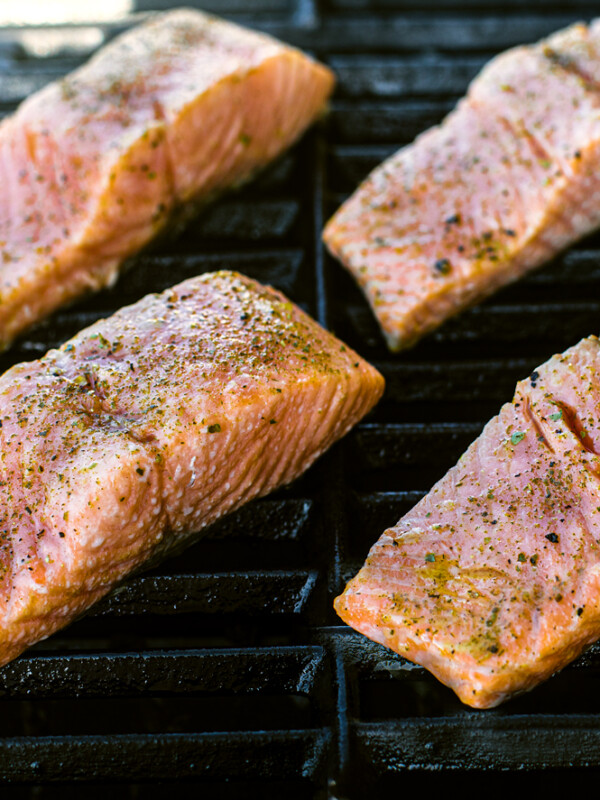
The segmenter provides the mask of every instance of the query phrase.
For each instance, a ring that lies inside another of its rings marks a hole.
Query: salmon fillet
[[[363,568],[334,602],[339,615],[354,628],[424,667],[456,692],[463,702],[479,709],[495,706],[514,694],[528,690],[570,662],[600,635],[600,341],[594,336],[550,360],[517,385],[513,403],[505,404],[457,463],[427,495],[374,545]]]
[[[510,50],[491,61],[471,84],[467,95],[441,125],[429,130],[378,167],[330,220],[323,235],[331,252],[348,268],[367,296],[391,351],[408,347],[448,318],[544,262],[600,224],[600,19],[588,27],[579,23],[535,45]]]
[[[300,52],[269,37],[188,9],[160,15],[109,43],[83,67],[32,96],[0,126],[0,349],[7,347],[16,335],[60,306],[87,292],[112,284],[123,261],[149,242],[185,204],[188,212],[229,187],[238,186],[291,145],[323,109],[333,86],[332,73]]]
[[[275,290],[232,272],[218,272],[191,279],[159,295],[152,295],[81,332],[69,342],[36,361],[16,365],[0,377],[0,516],[0,665],[75,618],[136,567],[167,552],[227,512],[296,478],[376,403],[384,388],[379,373]]]

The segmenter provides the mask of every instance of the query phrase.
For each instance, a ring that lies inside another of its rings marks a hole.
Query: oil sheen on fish
[[[16,335],[57,308],[82,294],[112,284],[123,261],[149,242],[176,212],[178,218],[226,189],[243,183],[288,147],[323,110],[334,83],[331,72],[297,50],[268,37],[191,10],[178,10],[157,16],[107,45],[80,69],[34,94],[0,125],[0,349],[7,347]]]
[[[351,272],[367,296],[391,350],[396,351],[409,346],[451,316],[553,257],[562,249],[600,224],[600,20],[588,26],[579,23],[537,44],[508,51],[491,61],[471,85],[467,95],[441,125],[427,131],[376,169],[328,223],[323,237],[329,248]]]
[[[0,665],[75,618],[132,570],[170,550],[225,513],[296,478],[376,403],[384,388],[380,374],[278,292],[235,273],[218,272],[191,279],[159,295],[152,295],[83,331],[59,349],[52,350],[39,360],[14,366],[0,378]]]
[[[593,336],[545,363],[518,385],[512,403],[506,404],[446,476],[406,515],[374,545],[363,568],[336,601],[336,610],[349,625],[431,671],[466,703],[477,708],[493,707],[515,694],[528,690],[566,665],[600,635],[600,342]]]

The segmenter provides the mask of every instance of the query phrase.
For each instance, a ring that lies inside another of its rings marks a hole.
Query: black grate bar
[[[433,343],[450,346],[474,344],[481,355],[481,349],[491,344],[490,358],[498,357],[500,346],[520,348],[525,352],[535,346],[536,355],[544,348],[548,358],[557,348],[557,343],[564,342],[574,344],[583,337],[599,331],[600,303],[582,301],[573,303],[517,305],[486,305],[475,307],[450,320],[428,337],[421,347],[431,350]],[[367,339],[369,345],[381,349],[382,343],[370,310],[365,306],[349,304],[344,312],[355,328],[362,331],[363,340]],[[463,356],[464,352],[457,350],[453,357]]]
[[[248,206],[247,202],[233,201],[224,201],[212,209],[208,210],[198,222],[197,232],[209,239],[226,239],[232,242],[239,240],[250,242],[281,237],[289,233],[299,214],[299,204],[297,200],[283,198],[275,200],[256,200],[252,206]]]
[[[525,770],[556,768],[600,767],[600,732],[595,715],[582,716],[578,715],[566,716],[529,715],[521,717],[503,717],[488,713],[464,715],[449,719],[405,719],[400,722],[374,723],[357,723],[352,726],[352,741],[355,755],[370,764],[377,773],[399,772],[414,769],[488,770],[492,764],[495,770]]]
[[[407,101],[377,100],[372,99],[368,100],[361,98],[360,103],[349,100],[340,100],[333,104],[330,120],[334,141],[358,145],[366,140],[372,141],[374,146],[384,143],[398,144],[411,142],[425,129],[439,123],[444,116],[455,106],[454,99],[435,100],[431,98]]]
[[[384,98],[427,95],[443,95],[447,104],[448,95],[458,97],[462,95],[466,86],[482,68],[487,61],[486,57],[450,57],[434,54],[427,56],[397,58],[390,56],[349,56],[331,57],[330,63],[336,73],[339,83],[339,95],[344,98],[366,98],[371,97]]]
[[[357,443],[366,468],[379,469],[401,466],[411,467],[436,463],[445,463],[458,457],[481,431],[482,425],[475,423],[461,423],[415,424],[384,425],[372,424],[364,425],[354,433],[353,438]]]
[[[475,307],[463,315],[452,320],[435,334],[434,338],[439,341],[459,341],[473,339],[473,328],[478,327],[479,340],[492,339],[509,343],[518,342],[534,337],[544,340],[559,336],[576,342],[583,335],[580,331],[594,332],[598,330],[600,315],[600,303],[582,301],[577,303],[545,304],[531,306],[509,305],[505,306],[489,305]]]
[[[314,514],[314,501],[310,498],[300,498],[272,499],[260,499],[221,519],[205,530],[203,536],[212,541],[223,538],[232,539],[243,537],[244,540],[294,541],[300,539],[309,527]]]
[[[313,196],[313,234],[315,245],[314,257],[315,261],[315,278],[317,294],[317,318],[321,325],[327,328],[331,328],[331,321],[329,317],[329,295],[325,270],[325,262],[323,246],[320,240],[320,236],[325,224],[324,211],[325,206],[326,164],[325,149],[321,140],[317,139],[314,144],[315,153],[314,155],[315,165],[312,190]]]
[[[519,44],[533,42],[573,22],[573,15],[550,13],[542,15],[519,14],[511,15],[503,14],[469,17],[459,14],[444,13],[429,15],[410,12],[396,15],[339,15],[324,18],[321,26],[315,29],[292,28],[285,23],[267,21],[259,25],[264,31],[304,49],[321,53],[400,52],[436,49],[449,52],[466,51],[486,51],[491,54]]]
[[[280,780],[294,778],[316,778],[322,768],[330,737],[327,730],[259,733],[223,733],[100,736],[19,738],[0,741],[0,780],[15,782],[62,781],[67,774],[71,781],[117,780],[138,781],[202,778],[226,780],[255,779]]]
[[[174,575],[150,576],[134,578],[93,607],[88,616],[169,615],[187,613],[218,614],[241,612],[245,614],[298,614],[302,613],[315,587],[317,575],[314,571],[279,571],[273,572]]]
[[[403,403],[427,401],[436,403],[484,400],[492,400],[496,402],[504,396],[507,400],[512,397],[516,381],[525,378],[546,356],[535,356],[527,359],[493,360],[462,362],[451,361],[423,363],[375,362],[375,366],[386,374],[386,384],[391,397],[401,398]]]
[[[53,655],[22,658],[0,669],[0,698],[111,697],[125,695],[199,693],[205,694],[272,693],[308,694],[324,667],[324,650],[318,647],[280,647],[278,648],[162,651],[139,653],[76,655]]]

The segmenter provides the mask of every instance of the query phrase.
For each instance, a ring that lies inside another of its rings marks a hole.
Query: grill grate
[[[594,11],[592,0],[573,2],[462,0],[462,10],[448,0],[216,0],[195,3],[267,31],[316,54],[335,68],[340,83],[330,116],[251,187],[211,208],[182,234],[141,257],[115,287],[49,319],[0,358],[0,368],[35,357],[119,306],[203,271],[232,267],[280,288],[384,371],[388,384],[386,396],[372,416],[291,487],[246,508],[211,528],[195,547],[150,572],[130,580],[84,618],[0,671],[0,775],[3,798],[81,797],[105,797],[107,782],[114,797],[138,798],[157,780],[165,796],[180,784],[200,784],[205,797],[363,797],[386,789],[483,787],[491,771],[498,786],[551,788],[600,769],[600,704],[595,690],[600,668],[599,646],[540,689],[493,712],[470,712],[428,674],[337,623],[330,601],[362,562],[371,543],[441,477],[511,393],[515,382],[541,361],[599,328],[600,235],[592,236],[544,270],[454,320],[404,355],[388,355],[371,314],[349,276],[323,252],[318,235],[326,218],[376,163],[445,115],[485,60],[508,46],[536,39]],[[126,26],[89,25],[75,52],[44,28],[32,39],[15,30],[0,30],[0,114],[9,113],[24,96],[80,64],[90,47]],[[137,12],[171,5],[160,0],[137,0]]]

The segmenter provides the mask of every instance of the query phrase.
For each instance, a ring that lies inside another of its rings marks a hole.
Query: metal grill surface
[[[462,6],[443,0],[233,0],[193,2],[306,49],[333,66],[339,82],[329,117],[255,183],[211,208],[181,235],[144,254],[115,287],[52,317],[0,359],[0,368],[36,357],[91,322],[144,295],[204,271],[230,267],[277,286],[376,365],[388,379],[386,397],[372,415],[291,488],[253,504],[208,530],[204,539],[186,553],[125,584],[80,621],[36,647],[0,671],[0,774],[3,798],[141,797],[152,783],[154,796],[182,795],[212,797],[358,798],[386,790],[482,787],[567,787],[580,773],[595,774],[600,766],[600,650],[596,647],[541,688],[492,712],[469,711],[430,675],[338,624],[331,600],[360,565],[373,541],[441,477],[504,401],[510,399],[515,382],[543,360],[598,329],[600,309],[600,236],[591,236],[548,267],[447,324],[407,354],[389,356],[366,303],[342,268],[327,257],[318,239],[324,221],[375,164],[447,114],[481,66],[496,53],[514,44],[532,41],[575,20],[592,16],[596,2],[462,0]],[[25,96],[80,64],[96,46],[130,24],[133,19],[69,29],[0,30],[0,114],[9,113]],[[136,18],[169,2],[138,0]]]

